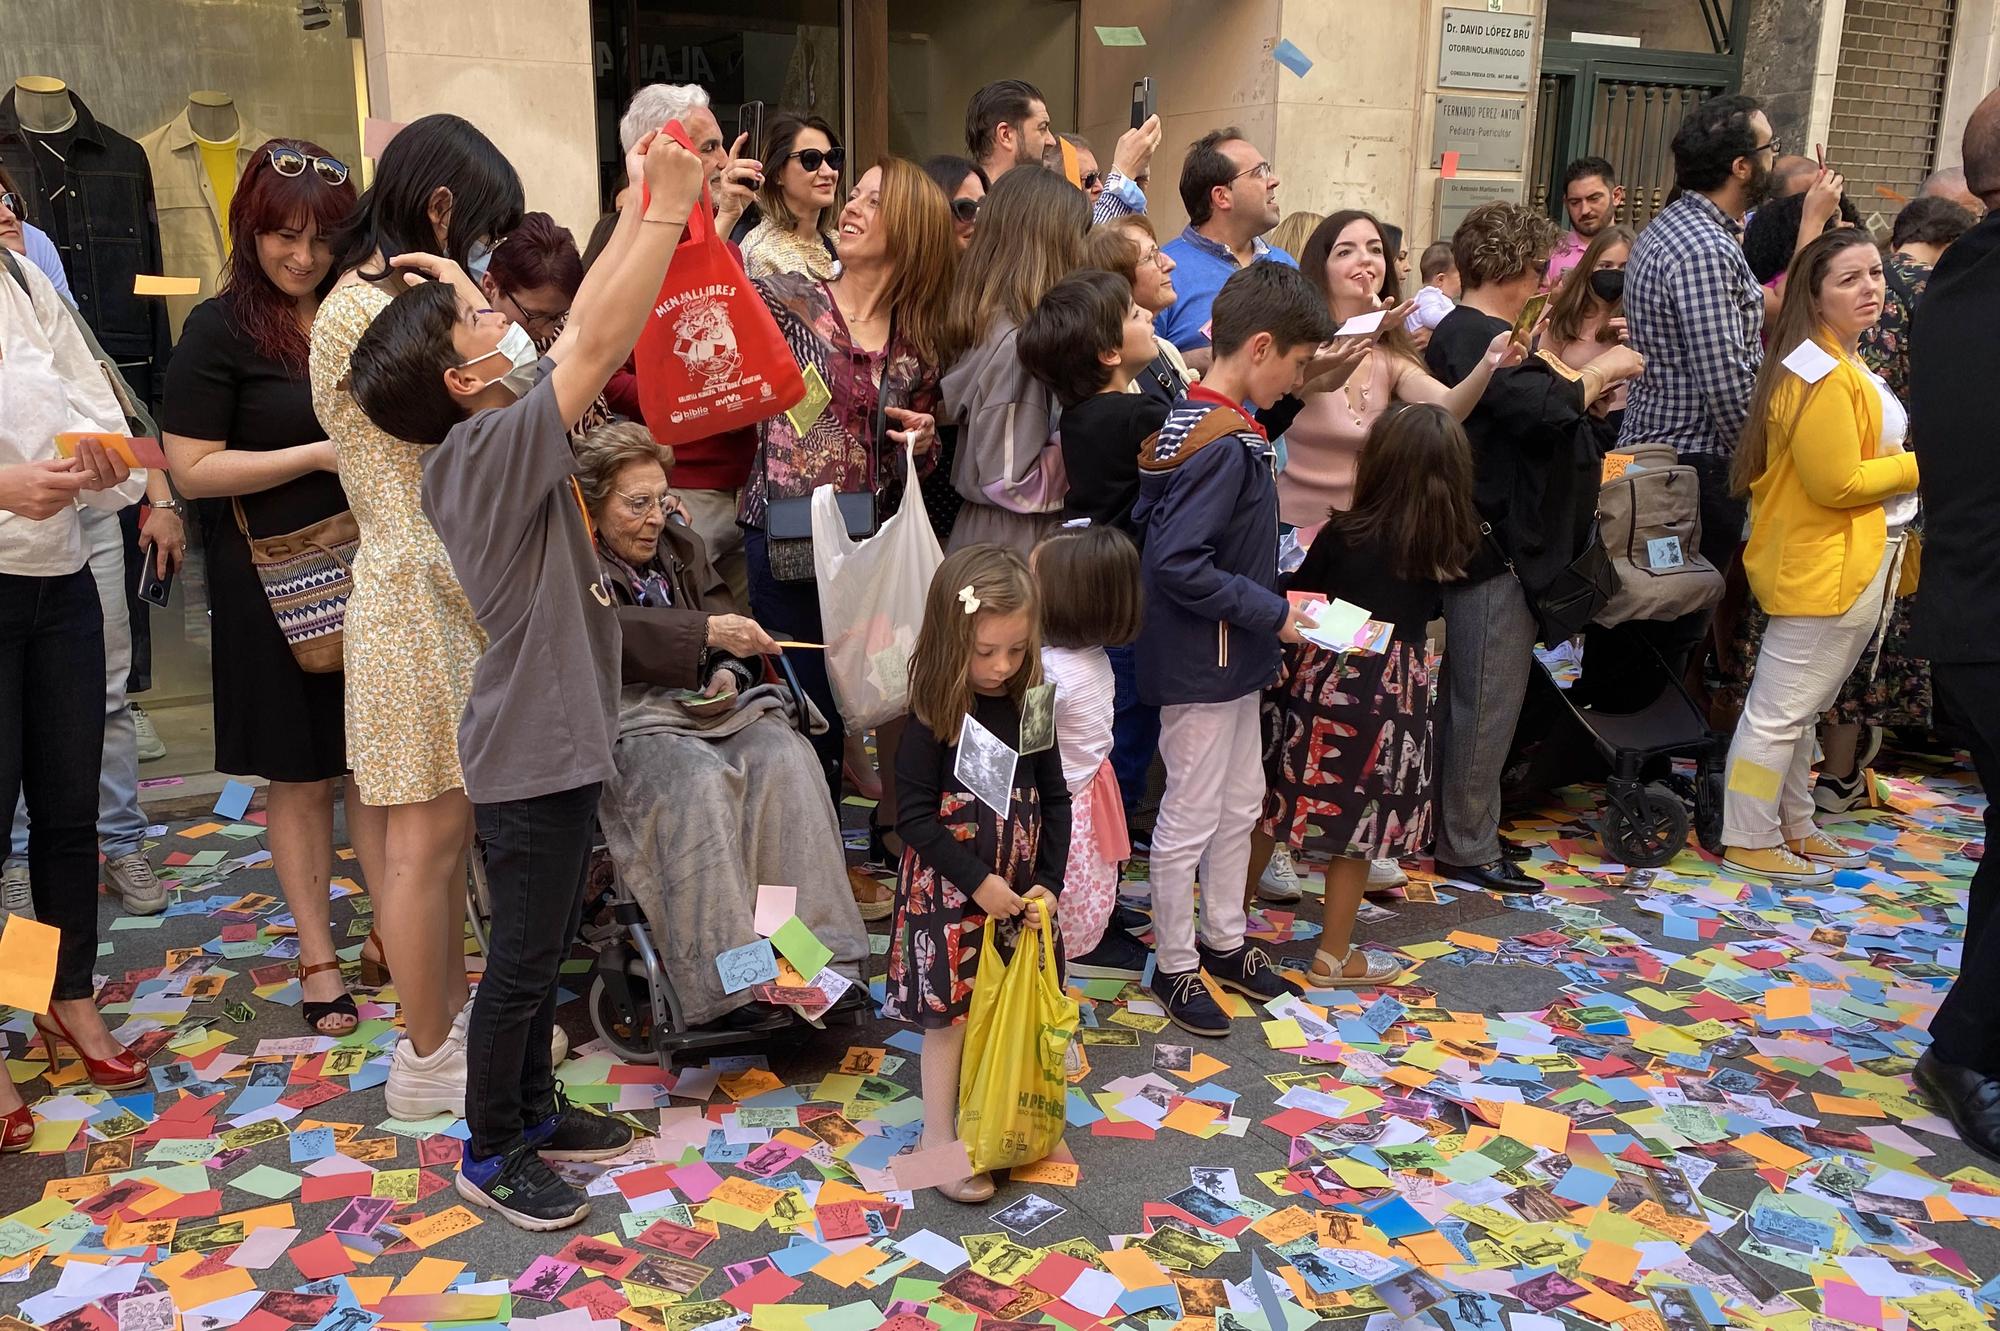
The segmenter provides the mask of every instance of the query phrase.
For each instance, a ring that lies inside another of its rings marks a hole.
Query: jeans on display
[[[772,577],[766,533],[756,528],[744,531],[744,551],[748,576],[751,614],[772,638],[811,642],[824,642],[816,580],[785,582]],[[825,734],[808,736],[824,770],[833,802],[838,809],[842,795],[842,768],[844,744],[844,721],[834,700],[823,651],[800,650],[787,655],[801,688],[825,716],[829,727]],[[884,773],[884,780],[894,780],[893,773]]]
[[[133,650],[126,592],[136,587],[136,573],[131,583],[125,578],[125,533],[118,513],[85,507],[78,511],[87,551],[87,573],[94,579],[103,625],[104,678],[102,755],[97,777],[97,845],[108,859],[140,851],[147,824],[138,797],[138,765],[135,727],[127,699],[127,685]],[[25,800],[13,803],[11,858],[17,861],[28,851],[29,817]]]
[[[33,821],[27,855],[36,918],[60,931],[53,998],[60,1000],[87,998],[93,993],[93,967],[97,951],[97,839],[93,790],[103,742],[104,619],[89,571],[80,569],[69,575],[42,577],[0,574],[0,807],[11,807],[23,794]]]
[[[1139,702],[1136,679],[1136,649],[1131,645],[1106,648],[1114,679],[1114,720],[1113,743],[1110,759],[1116,776],[1129,826],[1147,792],[1152,763],[1160,743],[1160,708]]]
[[[475,805],[475,819],[487,877],[490,915],[487,965],[473,999],[467,1038],[466,1114],[473,1154],[480,1159],[506,1153],[521,1142],[523,1128],[553,1113],[555,1084],[551,1048],[561,969],[579,929],[601,785],[595,784],[521,800]]]

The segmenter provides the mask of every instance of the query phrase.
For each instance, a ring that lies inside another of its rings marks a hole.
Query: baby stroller
[[[1607,793],[1596,825],[1606,857],[1635,868],[1662,867],[1683,849],[1691,825],[1704,848],[1720,853],[1726,738],[1715,733],[1673,663],[1704,636],[1710,611],[1722,592],[1722,576],[1700,554],[1698,477],[1664,445],[1641,445],[1608,455],[1597,510],[1598,535],[1617,583],[1583,638],[1582,678],[1575,687],[1564,686],[1551,667],[1564,653],[1537,654],[1541,715],[1569,714],[1602,764],[1595,771],[1547,781],[1550,785],[1602,775]],[[1692,777],[1671,771],[1674,759],[1693,762]],[[1548,748],[1561,752],[1561,736]],[[1547,699],[1560,699],[1559,712]]]
[[[738,1020],[695,1027],[687,1023],[679,996],[653,942],[643,908],[616,876],[605,845],[600,840],[594,850],[580,939],[595,952],[586,1003],[593,1029],[624,1062],[655,1063],[671,1073],[676,1059],[703,1051],[764,1041],[812,1025],[790,1008],[769,1007]],[[490,933],[485,871],[475,842],[468,879],[468,911],[481,952],[487,952]],[[821,1019],[859,1024],[867,1008],[867,986],[856,983]],[[788,662],[780,655],[766,676],[783,680],[794,696],[801,727],[805,726],[805,696]]]

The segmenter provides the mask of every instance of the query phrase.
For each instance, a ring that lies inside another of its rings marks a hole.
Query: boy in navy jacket
[[[1251,856],[1251,837],[1265,794],[1259,707],[1261,691],[1278,676],[1282,642],[1298,642],[1298,626],[1280,586],[1276,555],[1278,512],[1271,443],[1240,403],[1266,408],[1299,384],[1307,359],[1336,332],[1325,301],[1295,268],[1255,263],[1231,276],[1214,301],[1211,330],[1214,358],[1206,378],[1175,405],[1161,431],[1142,446],[1140,492],[1133,519],[1144,528],[1145,623],[1137,647],[1140,700],[1161,707],[1161,749],[1167,778],[1152,842],[1151,877],[1157,957],[1153,988],[1173,1022],[1198,1035],[1225,1036],[1230,1022],[1200,981],[1204,966],[1217,983],[1260,1002],[1302,991],[1274,971],[1267,953],[1246,941],[1243,890]],[[1194,921],[1194,877],[1206,860],[1200,940]]]

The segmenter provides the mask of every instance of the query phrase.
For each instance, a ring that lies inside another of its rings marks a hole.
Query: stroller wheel
[[[1607,792],[1600,838],[1607,855],[1618,862],[1637,868],[1655,868],[1667,864],[1684,847],[1689,826],[1689,810],[1681,798],[1666,786],[1658,783]]]
[[[1723,819],[1726,787],[1722,769],[1717,765],[1711,770],[1706,767],[1698,773],[1694,804],[1694,830],[1702,847],[1719,857],[1723,850]]]
[[[604,974],[593,976],[588,998],[589,1015],[594,1029],[618,1054],[624,1061],[638,1063],[650,1062],[657,1058],[653,1043],[650,1004],[641,992],[632,996],[633,1017],[629,1020],[621,1013]]]

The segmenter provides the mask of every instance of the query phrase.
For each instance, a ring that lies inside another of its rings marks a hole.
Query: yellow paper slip
[[[201,292],[201,279],[196,277],[179,277],[141,274],[134,277],[134,296],[198,296]]]
[[[55,977],[59,930],[17,913],[9,916],[0,934],[0,1006],[17,1008],[36,1014],[47,1014]]]

